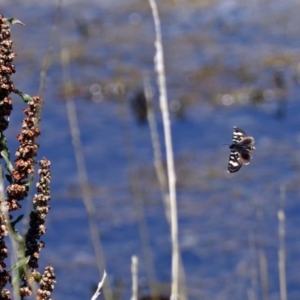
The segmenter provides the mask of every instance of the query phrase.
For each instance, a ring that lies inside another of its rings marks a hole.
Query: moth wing
[[[243,163],[240,157],[240,154],[235,150],[231,150],[229,158],[228,168],[227,169],[229,173],[233,173],[238,171],[242,166]]]
[[[242,137],[239,143],[245,145],[253,145],[255,142],[254,138],[249,136],[247,136],[243,138]]]
[[[238,143],[242,141],[244,137],[245,138],[247,136],[245,132],[242,130],[236,127],[233,128],[233,133],[232,142],[234,143]]]

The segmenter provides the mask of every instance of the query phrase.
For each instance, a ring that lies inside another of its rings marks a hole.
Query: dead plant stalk
[[[167,168],[168,178],[169,195],[170,205],[171,227],[172,257],[172,280],[171,295],[170,299],[177,299],[178,295],[179,287],[179,254],[178,231],[177,203],[176,196],[176,178],[174,164],[174,160],[171,131],[170,120],[167,97],[166,80],[165,74],[163,53],[161,29],[157,6],[155,0],[148,0],[151,7],[154,21],[156,37],[155,44],[156,52],[154,60],[159,90],[159,99],[163,122],[164,134],[166,149]]]

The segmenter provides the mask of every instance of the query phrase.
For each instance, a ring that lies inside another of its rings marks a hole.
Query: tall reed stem
[[[280,292],[280,299],[283,300],[287,300],[287,296],[286,275],[286,256],[285,235],[285,214],[284,209],[286,194],[284,185],[280,185],[281,202],[281,207],[278,211],[278,223],[279,221],[278,228],[279,247],[278,254],[278,266],[279,272]]]
[[[164,63],[162,41],[160,22],[157,6],[155,0],[148,0],[151,7],[154,21],[156,37],[155,44],[156,52],[154,60],[159,90],[160,93],[159,98],[163,122],[164,134],[166,149],[167,168],[168,178],[168,183],[170,204],[171,226],[172,257],[172,280],[171,295],[170,299],[174,300],[178,298],[179,274],[179,254],[178,231],[177,201],[176,198],[176,177],[175,173],[173,149],[172,142],[170,118],[169,113],[167,97],[166,81]]]

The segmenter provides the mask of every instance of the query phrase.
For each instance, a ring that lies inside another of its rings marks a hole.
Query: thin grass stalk
[[[259,270],[260,280],[262,299],[265,300],[269,300],[269,288],[268,267],[268,263],[266,255],[264,248],[264,244],[262,234],[264,231],[262,226],[264,218],[263,210],[260,206],[260,202],[256,199],[256,203],[257,207],[256,212],[256,217],[258,225],[257,232],[261,235],[259,236],[258,249],[258,260]]]
[[[127,112],[126,106],[120,106],[120,108],[124,108],[119,110],[120,118],[122,121],[122,128],[123,132],[122,136],[124,140],[126,155],[128,163],[129,173],[130,188],[135,205],[138,225],[139,234],[141,242],[142,249],[145,265],[147,278],[149,289],[152,295],[156,295],[156,288],[155,284],[157,280],[156,279],[155,269],[153,261],[153,257],[150,245],[149,232],[144,209],[143,197],[140,181],[141,176],[134,169],[134,154],[132,144],[132,139],[130,134],[130,130],[126,116],[128,115],[128,110]]]
[[[132,260],[131,268],[132,278],[132,295],[131,300],[138,300],[138,257],[136,256],[132,256],[131,260]]]
[[[166,80],[165,74],[162,41],[161,29],[159,16],[157,6],[155,0],[149,0],[152,11],[154,21],[156,37],[155,44],[156,52],[154,60],[156,72],[157,72],[157,78],[160,95],[159,96],[160,106],[162,114],[166,151],[168,182],[170,203],[171,223],[171,231],[172,253],[172,282],[170,299],[174,300],[178,298],[179,290],[179,253],[178,230],[177,202],[176,197],[176,179],[174,163],[171,129],[170,120],[167,97]]]
[[[281,200],[281,206],[282,206],[278,211],[278,236],[279,240],[278,259],[279,278],[280,286],[280,299],[283,300],[287,300],[287,296],[286,275],[286,256],[285,235],[285,213],[283,207],[285,203],[285,186],[282,185],[280,188]]]
[[[104,257],[100,238],[100,234],[97,226],[96,217],[96,209],[93,202],[88,184],[88,178],[82,146],[80,136],[80,131],[78,123],[75,104],[72,97],[70,96],[71,92],[71,84],[69,71],[70,57],[70,53],[66,48],[62,48],[61,55],[61,60],[63,72],[63,80],[66,87],[66,106],[70,129],[75,155],[81,192],[88,217],[89,229],[91,238],[93,245],[96,258],[96,262],[100,275],[106,269]],[[103,293],[106,300],[113,300],[112,292],[108,283],[103,286]]]
[[[287,300],[287,296],[286,277],[286,267],[285,260],[286,262],[285,243],[285,214],[283,210],[279,208],[278,213],[278,220],[279,224],[278,231],[279,240],[278,261],[279,276],[280,286],[280,299],[283,300]]]
[[[251,286],[248,290],[248,298],[251,299],[256,300],[257,298],[258,275],[257,269],[256,262],[257,251],[254,239],[254,237],[250,232],[248,235],[249,250],[253,253],[250,253],[251,261],[250,275]]]
[[[269,289],[268,272],[268,265],[265,251],[263,249],[259,249],[258,253],[259,265],[260,277],[261,281],[262,297],[263,300],[269,300],[269,292],[268,294]]]
[[[251,288],[247,290],[247,296],[248,300],[256,300],[256,298],[254,292],[252,288]]]
[[[170,204],[168,190],[167,180],[166,175],[163,164],[162,157],[161,148],[157,126],[156,120],[155,119],[155,115],[153,107],[153,92],[149,80],[149,76],[145,72],[144,77],[144,91],[147,104],[147,117],[150,129],[151,140],[153,149],[154,159],[154,165],[157,176],[160,189],[163,199],[165,209],[166,219],[170,225]]]
[[[44,97],[45,88],[46,82],[46,77],[51,61],[51,57],[53,50],[53,45],[55,38],[55,34],[59,18],[62,1],[63,0],[59,0],[57,5],[57,9],[55,14],[54,19],[51,30],[49,39],[49,43],[45,58],[43,62],[43,66],[40,75],[40,83],[38,96],[39,94],[41,99],[45,98]]]
[[[153,149],[154,157],[154,164],[164,204],[165,208],[165,212],[168,223],[171,227],[170,212],[170,204],[168,190],[166,173],[163,164],[162,157],[161,148],[155,115],[154,110],[153,97],[153,93],[150,82],[149,77],[146,72],[144,75],[144,91],[147,103],[147,117],[149,125],[152,145]],[[185,272],[180,255],[179,258],[179,272],[180,276],[179,280],[180,290],[181,288],[180,294],[182,300],[186,300],[187,298]]]
[[[138,225],[139,233],[141,241],[143,255],[145,264],[148,283],[149,288],[152,295],[156,295],[156,287],[155,285],[157,281],[155,271],[153,260],[153,256],[150,245],[149,231],[144,210],[143,201],[143,196],[140,188],[139,177],[134,174],[132,169],[130,172],[130,181],[132,194],[135,202],[136,211],[138,220]]]

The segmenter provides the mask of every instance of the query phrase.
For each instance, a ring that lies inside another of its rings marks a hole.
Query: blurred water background
[[[185,269],[188,299],[272,300],[279,299],[278,248],[278,208],[284,208],[286,215],[287,287],[290,300],[300,300],[300,219],[299,182],[300,160],[300,122],[299,118],[300,66],[300,6],[297,0],[211,0],[157,0],[161,21],[177,178],[180,248]],[[153,62],[154,52],[154,25],[148,1],[136,0],[62,1],[54,38],[51,42],[53,50],[52,61],[47,75],[41,126],[40,155],[45,156],[52,161],[52,200],[45,238],[46,246],[41,255],[41,265],[53,264],[58,280],[53,295],[54,299],[89,299],[99,278],[89,231],[86,211],[82,199],[66,110],[66,100],[60,58],[61,42],[69,49],[71,54],[70,69],[76,107],[89,179],[89,185],[97,212],[97,223],[107,266],[108,278],[117,299],[129,299],[131,284],[130,266],[132,254],[140,257],[139,272],[140,294],[147,294],[147,274],[141,232],[141,224],[147,224],[147,244],[152,254],[157,284],[167,288],[170,282],[171,262],[170,233],[153,164],[153,155],[149,127],[141,106],[143,85],[143,73],[148,72],[154,91],[154,106],[162,145],[163,134]],[[27,94],[37,94],[46,51],[49,46],[51,29],[57,13],[57,3],[53,1],[2,1],[0,5],[2,15],[19,19],[27,26],[12,25],[12,38],[14,42],[16,73],[13,77],[16,87]],[[232,176],[226,172],[229,155],[228,145],[231,141],[232,126],[238,126],[256,139],[256,149],[252,163]],[[19,132],[22,102],[16,97],[8,135],[9,143],[15,148],[14,136]]]

